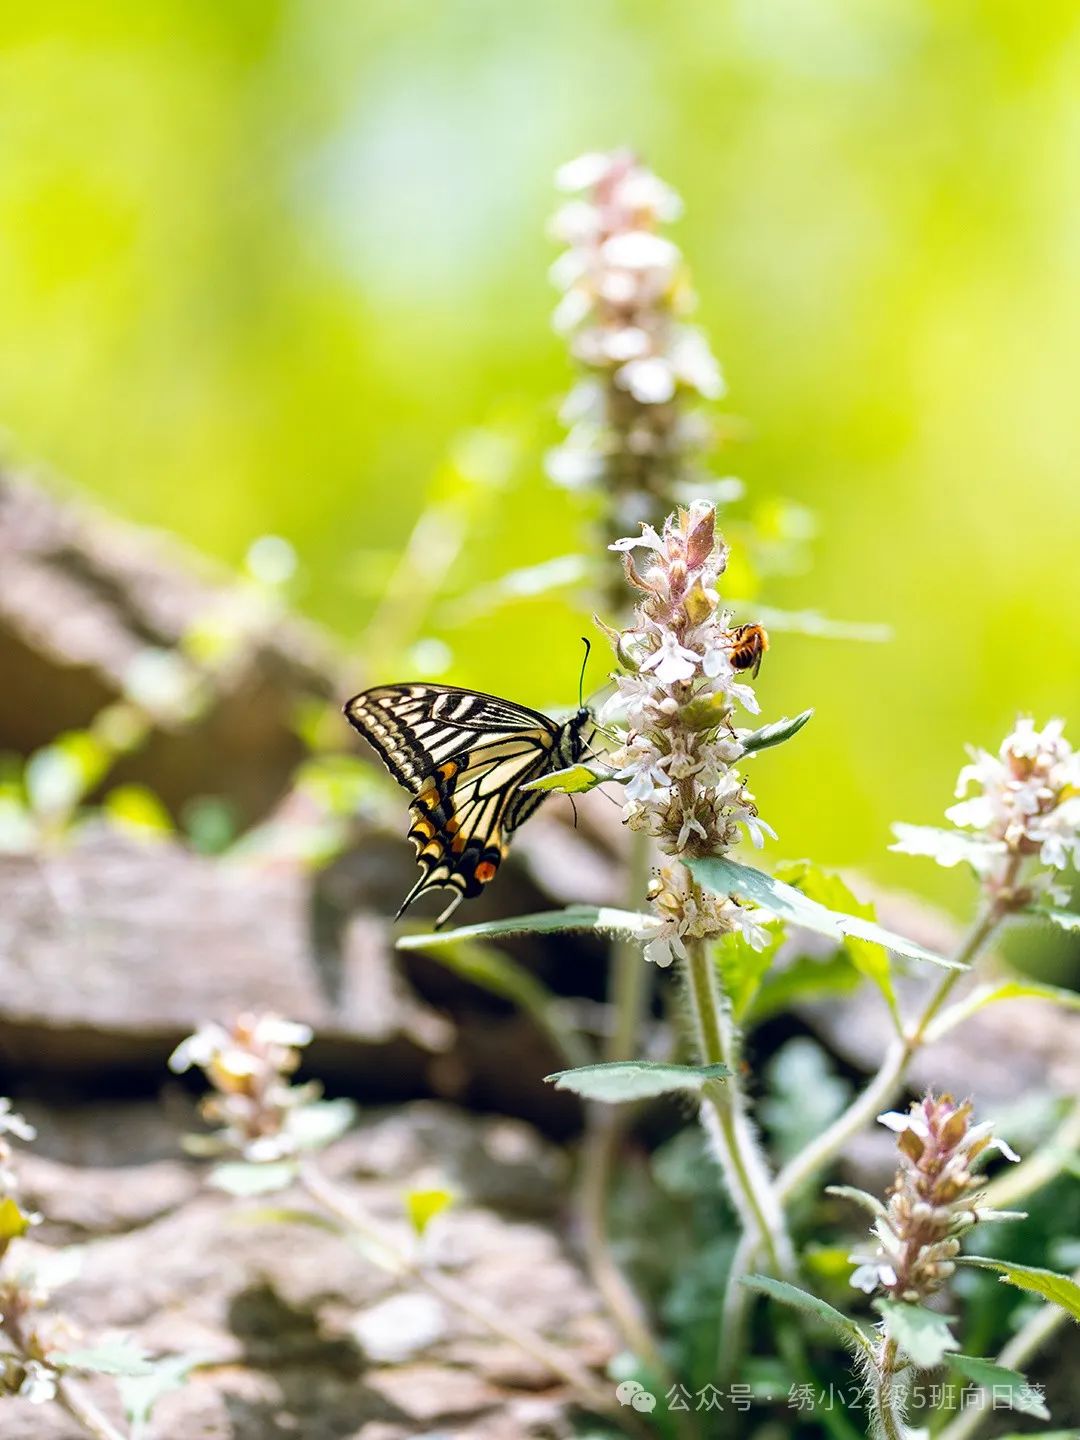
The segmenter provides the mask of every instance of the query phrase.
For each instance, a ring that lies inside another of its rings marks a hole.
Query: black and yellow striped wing
[[[544,793],[520,790],[522,785],[550,771],[574,763],[584,750],[583,728],[589,717],[584,710],[562,726],[538,712],[495,697],[456,687],[417,683],[377,687],[353,697],[343,709],[348,720],[375,748],[392,774],[411,794],[409,838],[414,841],[422,874],[398,911],[399,917],[413,901],[431,889],[448,888],[457,893],[436,924],[444,924],[463,899],[477,897],[496,874],[514,830],[540,805]]]

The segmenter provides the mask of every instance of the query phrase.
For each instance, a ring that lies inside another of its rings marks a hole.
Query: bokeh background
[[[284,535],[299,555],[295,603],[356,645],[424,507],[470,486],[470,519],[451,579],[459,599],[420,617],[426,649],[367,657],[384,678],[411,679],[419,668],[545,706],[572,701],[584,612],[572,589],[494,606],[485,587],[509,570],[578,551],[582,526],[572,501],[543,478],[542,452],[558,439],[557,401],[571,379],[563,345],[550,329],[552,171],[580,151],[628,142],[685,198],[677,236],[693,272],[703,322],[728,375],[735,442],[716,465],[746,480],[751,510],[785,497],[811,509],[819,527],[803,572],[770,582],[767,603],[892,626],[888,645],[777,635],[758,685],[766,717],[814,705],[817,717],[795,743],[762,759],[755,779],[763,812],[781,834],[773,853],[852,867],[966,910],[969,881],[886,851],[892,819],[938,823],[968,740],[995,745],[1018,710],[1079,720],[1080,525],[1080,13],[1074,4],[915,0],[589,0],[512,6],[503,0],[39,0],[0,19],[0,415],[7,457],[40,466],[131,519],[164,527],[237,565],[257,535]],[[1033,963],[1067,973],[1063,949]]]

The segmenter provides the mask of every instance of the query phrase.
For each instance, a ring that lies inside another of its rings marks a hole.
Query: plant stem
[[[699,1053],[704,1064],[724,1063],[731,1073],[724,1080],[708,1082],[703,1092],[700,1118],[727,1179],[729,1191],[746,1230],[755,1233],[773,1274],[787,1275],[794,1269],[794,1255],[779,1204],[776,1199],[767,1165],[747,1113],[746,1103],[739,1081],[735,1033],[718,991],[715,969],[702,938],[686,938],[688,991]]]
[[[505,1309],[500,1309],[471,1293],[451,1276],[425,1268],[415,1259],[405,1254],[312,1163],[308,1162],[301,1168],[298,1178],[309,1195],[318,1205],[365,1242],[365,1253],[384,1269],[400,1278],[407,1278],[424,1286],[440,1299],[484,1328],[513,1344],[563,1380],[589,1409],[609,1416],[620,1411],[612,1393],[602,1388],[593,1375],[568,1352],[551,1344],[539,1334],[517,1323]]]
[[[1068,1319],[1067,1312],[1058,1306],[1047,1302],[1030,1318],[1001,1350],[996,1363],[1010,1369],[1019,1370],[1031,1359]],[[939,1433],[938,1440],[970,1440],[981,1429],[984,1422],[992,1412],[992,1394],[984,1388],[978,1394],[978,1403],[969,1405]],[[1080,1268],[1073,1273],[1072,1279],[1080,1283]]]
[[[965,970],[950,968],[933,991],[910,1032],[892,1042],[875,1076],[839,1117],[780,1170],[773,1187],[780,1206],[786,1206],[799,1191],[837,1156],[853,1136],[869,1125],[897,1096],[912,1057],[924,1042],[926,1029]],[[733,1257],[724,1303],[723,1340],[725,1353],[740,1352],[750,1294],[740,1281],[754,1264],[761,1245],[756,1235],[745,1234]],[[979,915],[953,957],[958,965],[970,966],[996,930],[1003,916],[991,905]]]
[[[966,970],[950,969],[935,988],[919,1016],[903,1038],[893,1041],[878,1071],[866,1087],[831,1125],[783,1168],[777,1178],[776,1189],[782,1201],[788,1201],[841,1151],[851,1137],[872,1121],[898,1094],[911,1059],[924,1042],[927,1027]],[[953,957],[959,966],[969,967],[1000,924],[1002,917],[997,908],[989,907],[978,917]]]
[[[83,1392],[81,1388],[68,1379],[62,1379],[57,1382],[56,1400],[67,1413],[80,1424],[85,1431],[97,1440],[127,1440],[126,1434],[116,1427]]]
[[[876,1381],[873,1393],[873,1418],[883,1440],[904,1440],[904,1425],[898,1409],[895,1381],[897,1370],[897,1342],[891,1339],[883,1339],[879,1358],[876,1364]]]

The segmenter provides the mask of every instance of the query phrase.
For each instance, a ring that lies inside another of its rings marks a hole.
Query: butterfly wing
[[[454,687],[417,684],[377,687],[352,698],[345,707],[346,717],[374,746],[395,778],[412,794],[409,836],[415,844],[422,873],[398,913],[430,889],[447,888],[458,892],[437,923],[445,922],[464,898],[476,897],[493,878],[506,852],[510,834],[540,803],[544,795],[519,789],[556,765],[562,728],[542,714],[498,698]]]

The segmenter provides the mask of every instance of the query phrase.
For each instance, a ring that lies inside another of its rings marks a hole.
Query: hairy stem
[[[56,1400],[65,1411],[95,1440],[127,1440],[126,1434],[114,1425],[86,1395],[82,1389],[70,1380],[64,1379],[57,1382]]]
[[[872,1396],[872,1418],[876,1434],[883,1440],[904,1440],[905,1429],[902,1417],[901,1401],[896,1386],[898,1350],[896,1341],[883,1338],[875,1366]]]
[[[726,1079],[707,1083],[700,1111],[702,1124],[724,1171],[729,1191],[746,1230],[755,1233],[773,1274],[788,1275],[794,1268],[794,1255],[781,1210],[774,1193],[768,1167],[747,1112],[746,1102],[739,1081],[736,1035],[718,989],[715,968],[701,938],[687,938],[687,976],[689,1000],[699,1054],[705,1064],[725,1063],[730,1072]]]

